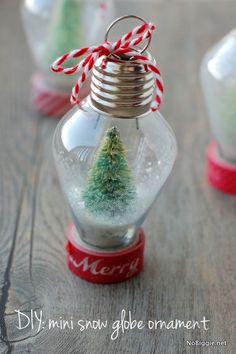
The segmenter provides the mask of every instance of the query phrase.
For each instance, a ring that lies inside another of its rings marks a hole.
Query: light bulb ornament
[[[70,102],[76,106],[58,123],[53,140],[54,158],[61,183],[72,212],[73,223],[67,228],[67,264],[70,270],[83,279],[99,283],[112,283],[126,280],[138,274],[143,268],[145,235],[142,227],[142,223],[173,168],[177,150],[175,137],[172,131],[158,110],[162,101],[164,88],[162,77],[155,60],[146,50],[151,40],[155,25],[136,16],[131,15],[117,19],[108,27],[105,40],[101,45],[81,48],[67,52],[53,62],[51,71],[67,75],[78,74],[78,79],[72,90]],[[142,24],[129,31],[113,43],[108,40],[108,35],[112,27],[121,20],[129,17],[141,20]],[[79,95],[91,72],[91,95],[80,102]],[[67,63],[76,58],[80,61],[74,66],[68,67]]]
[[[151,60],[147,56],[140,54],[143,52],[137,52],[134,47],[146,40],[151,39],[152,33],[155,29],[155,24],[145,22],[141,25],[136,27],[128,32],[113,43],[106,40],[103,44],[96,46],[86,47],[69,51],[56,60],[54,62],[51,66],[51,70],[58,73],[62,73],[69,75],[79,73],[79,78],[72,90],[71,99],[72,104],[80,104],[79,94],[93,67],[96,61],[102,56],[108,57],[112,55],[117,57],[122,57],[123,55],[127,55],[132,58],[132,62],[135,66],[136,61],[142,62],[146,67],[150,71],[154,74],[155,88],[154,98],[150,109],[155,112],[159,107],[162,101],[164,86],[160,71],[156,65],[155,60]],[[78,58],[85,55],[87,56],[77,64],[69,68],[62,66],[67,60],[74,58]],[[115,21],[116,23],[125,17],[123,17]],[[139,36],[133,39],[137,35]]]
[[[71,87],[76,82],[76,76],[71,75],[69,80],[62,75],[54,76],[48,68],[54,59],[63,53],[79,45],[83,39],[91,46],[96,39],[100,43],[103,39],[103,35],[107,25],[114,16],[114,0],[90,0],[86,1],[76,0],[21,0],[21,8],[22,22],[28,44],[34,58],[36,71],[32,76],[31,83],[31,92],[30,99],[33,110],[43,116],[59,118],[71,109],[70,98]],[[89,94],[90,84],[88,81],[80,92],[80,99],[84,98]],[[68,61],[67,64],[72,65],[74,61]]]
[[[201,67],[201,78],[203,91],[210,124],[214,138],[208,145],[206,155],[206,173],[209,184],[213,187],[225,193],[236,195],[236,102],[236,65],[233,59],[236,55],[236,30],[234,29],[210,49],[208,50],[203,59]]]

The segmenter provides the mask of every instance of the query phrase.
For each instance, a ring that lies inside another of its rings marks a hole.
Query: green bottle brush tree
[[[81,25],[80,21],[81,11],[81,4],[80,0],[58,0],[52,15],[51,23],[49,25],[44,54],[43,63],[47,70],[53,61],[54,61],[63,54],[70,50],[80,47],[81,37]],[[68,61],[65,65],[69,66],[73,65],[73,61]]]
[[[82,195],[82,198],[88,211],[96,215],[101,215],[111,217],[122,215],[127,211],[127,209],[135,199],[136,195],[136,188],[126,157],[125,148],[121,140],[119,131],[115,126],[107,130],[103,143],[96,157],[93,165],[89,173],[87,185]]]

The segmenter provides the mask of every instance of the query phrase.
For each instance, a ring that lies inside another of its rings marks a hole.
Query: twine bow
[[[162,101],[164,87],[163,86],[163,81],[159,70],[154,59],[152,60],[146,56],[141,54],[133,48],[145,40],[151,37],[152,33],[155,29],[155,26],[151,23],[144,23],[141,25],[136,27],[124,35],[115,42],[113,43],[106,41],[101,45],[82,48],[70,51],[66,53],[54,61],[51,66],[51,70],[54,72],[61,72],[67,75],[70,75],[75,73],[79,73],[79,77],[77,82],[72,89],[71,98],[71,103],[75,104],[80,102],[79,97],[79,93],[88,77],[93,66],[98,58],[102,56],[108,57],[113,54],[114,55],[120,56],[125,54],[133,58],[129,63],[142,62],[145,66],[146,70],[152,71],[154,76],[155,86],[154,97],[151,106],[152,111],[156,111],[159,107]],[[71,58],[78,58],[85,55],[87,56],[77,64],[71,67],[66,68],[61,65]],[[137,39],[133,37],[138,35]]]

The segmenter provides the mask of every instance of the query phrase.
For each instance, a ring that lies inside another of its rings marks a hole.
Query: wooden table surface
[[[19,17],[19,0],[1,0],[0,5],[0,243],[0,307],[1,353],[67,354],[142,353],[175,354],[186,353],[236,354],[235,332],[236,306],[235,272],[236,268],[236,198],[216,191],[209,187],[204,175],[204,154],[210,135],[199,79],[199,67],[204,51],[235,26],[236,1],[164,1],[148,2],[122,1],[116,2],[117,14],[136,13],[158,24],[158,29],[150,50],[156,55],[165,80],[166,94],[162,112],[173,128],[177,137],[179,153],[174,172],[145,222],[146,235],[145,266],[141,275],[127,282],[114,285],[94,285],[81,280],[70,273],[65,264],[65,230],[69,217],[54,167],[51,149],[52,134],[57,123],[54,119],[43,118],[32,112],[29,103],[30,77],[34,67],[25,39]],[[120,317],[122,308],[131,313],[134,320],[202,320],[204,316],[209,320],[209,330],[200,329],[190,330],[184,329],[170,330],[133,329],[120,334],[116,341],[111,340],[111,324]],[[48,319],[70,319],[77,320],[108,320],[109,326],[101,331],[90,329],[81,332],[78,326],[73,329],[48,329],[47,324]],[[38,317],[42,312],[45,325],[38,333],[37,320],[23,330],[17,329],[18,321],[17,309],[30,316],[30,309],[35,310]],[[227,341],[227,346],[188,346],[186,341]]]

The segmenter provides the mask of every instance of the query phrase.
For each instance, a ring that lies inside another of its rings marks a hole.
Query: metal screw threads
[[[91,92],[90,94],[91,104],[96,110],[109,115],[121,118],[136,118],[146,113],[150,110],[150,106],[152,102],[154,81],[152,72],[146,70],[145,66],[143,63],[136,61],[132,63],[132,59],[119,59],[112,57],[102,57],[97,60],[93,68],[91,84]],[[147,52],[143,54],[149,57],[151,55]]]

